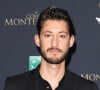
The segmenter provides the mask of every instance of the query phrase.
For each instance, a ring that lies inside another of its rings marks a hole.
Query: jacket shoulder
[[[99,89],[96,83],[92,81],[88,80],[87,80],[84,78],[83,78],[80,76],[70,71],[69,72],[68,78],[69,77],[71,81],[72,83],[73,81],[73,87],[78,87],[79,89],[80,90],[99,90]]]
[[[8,77],[7,76],[7,80],[13,80],[22,79],[26,78],[26,79],[30,77],[30,79],[33,75],[34,77],[34,75],[36,71],[37,70],[32,70],[30,71],[29,71],[15,75]]]
[[[36,75],[36,70],[31,70],[33,71],[28,71],[17,75],[11,76],[6,78],[4,90],[29,90],[27,89],[32,88],[32,86],[35,85],[35,80],[36,82],[35,77],[36,77],[35,73]],[[32,85],[31,86],[31,83],[34,84]],[[34,89],[33,88],[33,90],[34,90]]]

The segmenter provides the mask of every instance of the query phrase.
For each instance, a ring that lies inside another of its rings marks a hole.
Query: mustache
[[[59,50],[57,51],[62,52],[62,50],[58,48],[50,47],[52,48],[48,48],[47,51],[52,50]]]

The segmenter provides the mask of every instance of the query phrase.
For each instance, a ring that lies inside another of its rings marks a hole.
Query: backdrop
[[[29,70],[30,65],[33,64],[29,61],[31,60],[33,56],[39,56],[39,53],[34,43],[33,37],[35,32],[36,32],[36,28],[35,26],[37,18],[40,12],[45,8],[49,6],[54,6],[62,8],[67,9],[69,13],[71,16],[73,22],[76,29],[76,36],[77,48],[75,53],[72,57],[71,64],[70,62],[69,68],[74,72],[86,79],[91,80],[97,83],[100,88],[100,0],[40,0],[0,0],[0,90],[3,90],[6,77],[18,74]],[[35,58],[38,59],[38,58],[39,57]]]

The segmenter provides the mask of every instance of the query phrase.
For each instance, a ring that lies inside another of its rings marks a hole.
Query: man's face
[[[42,59],[47,61],[48,63],[53,64],[58,64],[65,60],[65,57],[68,52],[69,48],[72,47],[72,46],[74,42],[74,36],[70,36],[69,32],[68,28],[69,29],[68,25],[67,24],[64,20],[46,20],[43,25],[42,30],[41,28],[40,38],[38,35],[37,38],[34,40],[38,42],[37,46],[39,46],[41,51]]]

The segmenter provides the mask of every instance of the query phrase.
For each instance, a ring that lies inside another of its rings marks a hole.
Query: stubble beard
[[[41,50],[41,54],[45,61],[50,64],[59,64],[62,63],[66,59],[66,55],[68,54],[68,50],[66,50],[66,52],[63,52],[61,49],[58,49],[56,48],[60,53],[62,53],[62,56],[58,58],[55,56],[55,58],[54,58],[54,56],[52,57],[47,56],[47,54],[46,54],[47,53]],[[55,48],[49,48],[47,51],[47,52],[50,50]],[[56,59],[55,59],[56,58]]]

